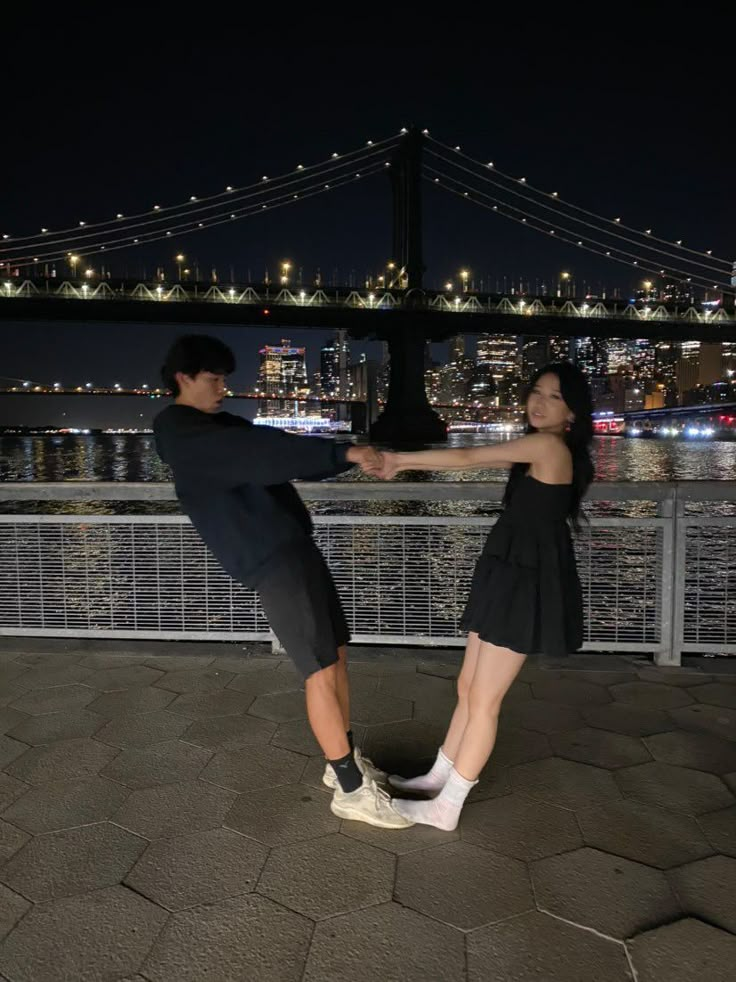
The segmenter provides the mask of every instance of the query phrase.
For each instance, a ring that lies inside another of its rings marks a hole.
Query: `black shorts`
[[[259,572],[255,587],[260,596],[262,606],[271,627],[279,641],[305,679],[314,673],[338,662],[337,648],[349,642],[349,630],[331,573],[320,551],[312,540],[306,540],[278,552]]]

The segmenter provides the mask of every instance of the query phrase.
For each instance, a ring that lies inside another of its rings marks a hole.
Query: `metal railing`
[[[261,640],[273,639],[255,593],[234,582],[211,556],[185,516],[178,514],[74,514],[0,514],[0,635],[130,638]],[[588,517],[575,541],[585,606],[585,650],[647,652],[660,664],[679,665],[683,651],[736,655],[736,485],[730,482],[594,484],[587,505]],[[391,483],[326,483],[297,485],[305,499],[347,514],[314,514],[315,536],[332,570],[356,641],[396,644],[462,645],[459,622],[475,562],[495,518],[488,514],[385,514],[417,501],[426,510],[468,512],[500,501],[503,485],[483,482]],[[0,484],[0,502],[71,502],[78,511],[80,502],[173,502],[171,484],[74,484]]]

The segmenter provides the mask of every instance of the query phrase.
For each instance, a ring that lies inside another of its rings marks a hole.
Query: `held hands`
[[[348,451],[347,458],[350,462],[359,465],[366,475],[384,480],[391,480],[398,472],[398,464],[396,460],[396,454],[379,451],[375,448],[353,446]]]

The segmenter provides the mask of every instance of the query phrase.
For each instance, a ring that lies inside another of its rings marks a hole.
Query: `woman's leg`
[[[456,828],[464,802],[491,754],[496,739],[499,712],[504,696],[521,669],[526,656],[508,649],[481,642],[468,700],[468,719],[454,762],[443,788],[434,799],[427,801],[396,800],[396,807],[400,814],[414,821],[450,831]]]
[[[447,778],[467,724],[469,713],[469,698],[472,681],[475,673],[481,643],[477,633],[471,632],[468,637],[462,666],[457,682],[457,702],[445,738],[434,763],[429,772],[414,778],[403,778],[396,775],[389,776],[389,782],[395,789],[435,794],[441,790]]]

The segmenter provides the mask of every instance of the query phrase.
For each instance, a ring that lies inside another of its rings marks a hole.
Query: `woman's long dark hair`
[[[572,493],[570,499],[569,518],[577,528],[581,501],[594,477],[594,469],[590,453],[590,445],[593,437],[592,400],[589,384],[584,373],[570,362],[554,362],[538,370],[531,379],[524,394],[524,405],[541,377],[546,374],[553,374],[558,377],[562,398],[575,418],[563,436],[571,453],[573,466]],[[514,463],[511,468],[504,496],[504,505],[509,502],[517,484],[527,473],[529,465],[525,463]],[[533,433],[537,430],[527,421],[526,433]]]

